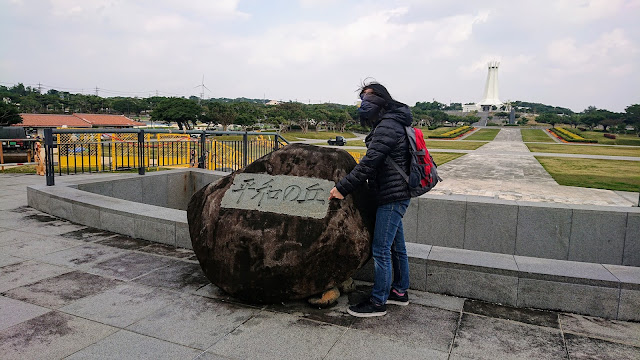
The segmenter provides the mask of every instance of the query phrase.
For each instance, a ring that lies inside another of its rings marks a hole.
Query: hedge
[[[470,126],[463,126],[451,130],[442,134],[434,135],[430,135],[427,137],[432,138],[442,138],[449,139],[457,137],[465,133],[474,129]]]

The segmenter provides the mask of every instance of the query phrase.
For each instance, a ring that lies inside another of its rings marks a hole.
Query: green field
[[[366,146],[364,141],[362,140],[348,140],[346,144],[346,146],[353,146],[364,147]]]
[[[543,142],[556,143],[548,134],[545,130],[539,129],[522,129],[521,132],[522,138],[524,142]]]
[[[455,159],[464,155],[466,155],[462,153],[458,153],[434,152],[435,153],[430,153],[432,156],[436,164],[439,166],[445,163]],[[361,156],[365,154],[367,150],[355,150],[349,149],[347,152],[360,154]]]
[[[604,137],[604,132],[598,131],[582,131],[575,129],[571,129],[571,131],[576,133],[585,138],[589,139],[593,139],[597,140],[599,144],[612,145],[625,145],[640,146],[640,139],[637,135],[631,134],[616,134],[616,139],[611,139]]]
[[[488,142],[474,141],[470,141],[440,140],[425,140],[425,143],[428,150],[432,148],[437,149],[447,149],[470,150],[474,150],[487,143]]]
[[[333,138],[337,136],[342,136],[347,139],[357,137],[353,133],[349,132],[342,133],[338,132],[327,132],[323,131],[319,132],[311,131],[306,133],[298,132],[291,132],[281,133],[280,135],[284,137],[288,141],[298,141],[302,139],[322,139],[327,140]]]
[[[435,163],[439,166],[464,155],[466,154],[458,153],[435,152],[433,153],[429,153],[431,154],[433,158]]]
[[[483,128],[485,129],[480,129],[476,131],[476,132],[465,138],[465,140],[489,141],[492,141],[498,133],[499,133],[500,129],[489,129]]]
[[[531,152],[557,153],[572,154],[601,155],[610,156],[623,156],[640,157],[640,147],[617,147],[609,146],[587,145],[554,144],[549,144],[527,143],[526,145]]]
[[[582,159],[561,158],[553,157],[535,157],[545,169],[554,179],[559,185],[604,189],[635,192],[640,192],[640,163],[636,161],[612,160]]]

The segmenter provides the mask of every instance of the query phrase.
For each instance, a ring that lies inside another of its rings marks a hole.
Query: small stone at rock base
[[[243,170],[235,172],[203,188],[194,194],[188,206],[187,213],[193,249],[206,276],[211,282],[231,295],[246,301],[258,303],[272,303],[305,298],[329,290],[351,277],[370,257],[375,211],[374,198],[364,185],[343,200],[328,200],[330,188],[319,190],[324,180],[336,183],[352,170],[356,163],[352,156],[343,150],[300,144],[292,144],[258,159]],[[327,201],[326,215],[318,218],[316,206],[312,216],[306,216],[303,207],[298,211],[291,210],[308,202]],[[288,184],[289,177],[323,180],[304,185]],[[222,205],[222,200],[229,191],[236,193],[225,200],[230,204],[252,200],[252,206]],[[277,206],[268,205],[269,200],[287,202],[285,213],[277,213]],[[238,174],[261,174],[269,176],[240,176],[236,184],[235,178]]]
[[[339,285],[339,289],[343,294],[347,294],[352,292],[356,290],[356,285],[352,278],[349,278],[343,282]]]
[[[313,296],[307,299],[308,303],[315,307],[322,308],[326,308],[336,303],[340,295],[340,290],[336,287],[334,287],[321,294],[321,296]]]

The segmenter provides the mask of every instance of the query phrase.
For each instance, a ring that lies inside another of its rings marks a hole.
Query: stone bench
[[[614,319],[640,321],[640,268],[636,267],[536,258],[410,243],[406,243],[410,265],[411,288],[430,292],[477,299],[517,307],[532,308],[577,313]],[[373,281],[373,260],[370,260],[354,277],[360,280]]]

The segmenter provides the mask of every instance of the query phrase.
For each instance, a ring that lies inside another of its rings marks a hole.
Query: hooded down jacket
[[[376,194],[376,200],[379,205],[411,198],[407,183],[402,176],[387,159],[388,157],[394,160],[406,173],[410,165],[409,150],[409,143],[405,131],[405,126],[410,126],[412,122],[412,116],[409,107],[400,103],[389,105],[387,110],[381,115],[379,120],[365,139],[367,146],[366,154],[349,174],[339,181],[335,186],[344,197],[366,181]]]

